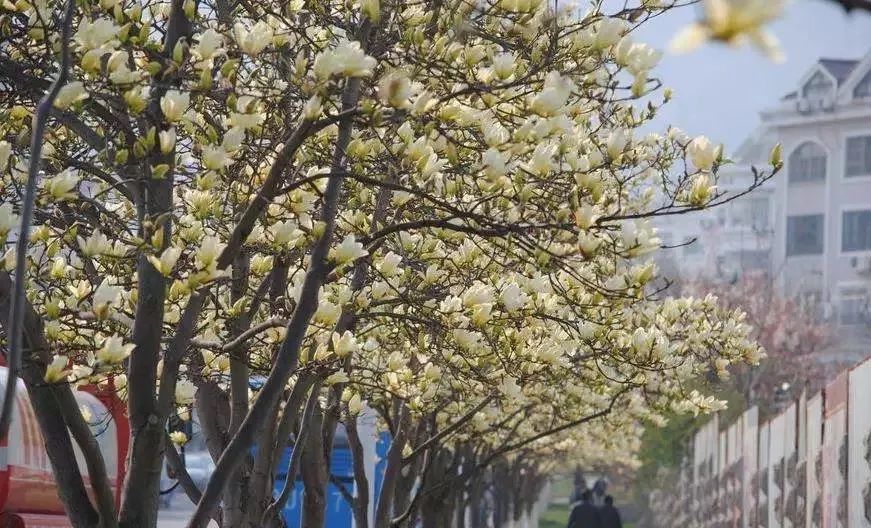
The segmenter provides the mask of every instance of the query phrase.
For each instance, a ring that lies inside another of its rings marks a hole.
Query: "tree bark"
[[[28,353],[22,357],[22,378],[27,388],[40,428],[57,485],[58,493],[73,526],[77,528],[90,528],[99,524],[99,517],[90,500],[78,465],[75,461],[75,453],[61,406],[56,396],[54,388],[46,384],[43,379],[49,356],[49,345],[44,336],[42,322],[30,303],[26,302],[23,329],[23,343]],[[0,270],[0,324],[8,331],[12,284],[11,278],[7,272]],[[67,386],[58,387],[69,391]]]
[[[249,375],[247,347],[244,343],[230,353],[230,415],[227,436],[232,437],[238,429],[248,411],[249,395]],[[228,526],[242,526],[246,505],[252,503],[251,488],[251,472],[245,468],[239,468],[230,478],[223,500],[223,516]],[[250,258],[244,250],[234,260],[232,275],[230,301],[234,303],[244,298],[247,292]],[[230,320],[231,338],[237,337],[251,325],[246,312]],[[261,441],[258,448],[262,450],[269,449],[265,444]],[[268,424],[265,429],[273,429]]]
[[[315,406],[314,411],[309,423],[302,425],[311,427],[311,434],[305,435],[301,465],[301,473],[304,485],[302,526],[309,528],[323,528],[325,519],[326,495],[326,489],[330,473],[329,461],[324,462],[324,450],[323,437],[319,432],[321,431],[323,416],[319,408]],[[287,484],[293,485],[292,481]]]
[[[375,528],[386,528],[390,526],[397,481],[402,465],[402,453],[406,443],[408,423],[408,411],[403,402],[397,400],[394,404],[396,429],[387,454],[387,462],[376,509]]]
[[[370,494],[369,487],[369,482],[365,471],[364,450],[360,439],[355,416],[349,416],[345,424],[352,458],[354,478],[356,485],[356,491],[352,507],[354,516],[355,528],[369,528],[368,517],[368,510]]]

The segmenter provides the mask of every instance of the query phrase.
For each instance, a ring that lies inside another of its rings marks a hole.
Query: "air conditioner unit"
[[[833,318],[834,314],[834,308],[831,302],[822,302],[821,305],[821,315],[823,321],[829,321]]]
[[[858,256],[850,258],[850,263],[851,267],[857,274],[862,275],[871,275],[871,256]]]
[[[808,99],[800,98],[796,101],[796,111],[802,114],[807,114],[812,112],[812,108],[811,103]]]

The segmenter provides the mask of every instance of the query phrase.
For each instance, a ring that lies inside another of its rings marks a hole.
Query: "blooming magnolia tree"
[[[434,519],[433,497],[447,493],[461,503],[492,467],[570,447],[595,458],[631,457],[639,420],[659,420],[664,410],[711,411],[722,405],[713,397],[684,389],[684,381],[711,368],[760,358],[740,312],[720,308],[714,297],[665,299],[650,255],[660,247],[649,218],[715,206],[732,198],[715,189],[722,149],[703,137],[690,138],[678,129],[643,133],[669,94],[651,72],[660,54],[632,38],[632,29],[676,5],[650,0],[609,13],[597,3],[570,10],[540,0],[289,2],[102,0],[19,2],[0,6],[0,138],[0,235],[8,245],[0,275],[0,301],[15,305],[15,286],[25,286],[26,300],[4,322],[12,375],[19,371],[32,394],[66,508],[75,526],[155,526],[161,465],[166,457],[198,507],[189,525],[259,526],[273,524],[292,487],[273,498],[275,468],[289,437],[297,445],[288,473],[305,481],[304,526],[322,526],[332,437],[340,422],[348,429],[355,465],[354,507],[358,526],[367,526],[369,494],[354,417],[368,404],[393,438],[375,516],[378,528]],[[123,501],[116,513],[99,450],[71,396],[83,384],[115,391],[127,401],[132,434]],[[189,418],[194,407],[217,469],[201,491],[185,475],[166,423]],[[89,498],[73,460],[71,441],[82,447],[96,494]],[[752,189],[780,167],[779,152],[772,153],[772,170],[758,173]],[[259,374],[267,380],[253,392],[248,381]]]
[[[722,306],[742,307],[752,324],[752,337],[766,352],[766,358],[756,366],[747,365],[727,370],[717,368],[717,373],[736,389],[749,405],[758,405],[766,416],[776,409],[776,389],[785,382],[800,392],[803,388],[812,391],[820,388],[826,377],[824,366],[819,354],[835,342],[830,326],[819,320],[819,307],[796,298],[784,297],[777,289],[771,278],[764,274],[747,273],[732,283],[722,283],[694,281],[681,285],[681,293],[688,295],[716,294]]]

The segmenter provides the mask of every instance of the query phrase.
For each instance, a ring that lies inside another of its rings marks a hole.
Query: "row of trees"
[[[610,11],[598,1],[582,12],[539,0],[237,1],[233,0],[21,0],[0,5],[0,235],[7,245],[0,272],[0,304],[11,376],[21,376],[31,394],[65,506],[74,526],[155,527],[162,462],[173,464],[197,506],[189,526],[275,526],[288,493],[273,497],[275,466],[289,437],[295,446],[288,482],[300,473],[305,485],[303,525],[322,527],[333,435],[341,422],[348,431],[355,466],[354,513],[358,528],[367,526],[369,493],[355,417],[368,404],[392,438],[374,526],[445,526],[446,516],[476,501],[487,474],[533,474],[559,453],[590,461],[628,459],[637,447],[640,421],[661,422],[666,412],[716,411],[722,403],[685,385],[699,373],[761,358],[740,310],[722,308],[713,296],[674,298],[660,294],[666,283],[648,257],[660,247],[649,219],[714,206],[732,198],[715,189],[722,148],[672,127],[664,133],[643,132],[669,95],[651,73],[659,53],[631,38],[634,28],[680,4],[647,0]],[[101,455],[71,392],[84,383],[114,389],[127,402],[132,434],[123,499],[117,512]],[[195,408],[216,470],[203,490],[187,479],[166,430],[169,420],[189,417]],[[74,441],[84,453],[94,494],[89,497],[72,453]],[[775,150],[771,170],[755,173],[754,188],[781,166]],[[266,378],[255,392],[248,385],[253,375]]]

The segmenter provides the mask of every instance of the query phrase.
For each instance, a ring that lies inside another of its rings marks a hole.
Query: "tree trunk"
[[[232,437],[240,426],[248,410],[249,394],[249,374],[247,346],[243,345],[230,352],[230,415],[227,436]],[[242,526],[247,504],[253,506],[251,494],[251,462],[241,468],[237,468],[235,474],[230,477],[223,501],[223,518],[228,526]],[[244,250],[235,259],[233,265],[230,301],[234,303],[244,298],[248,289],[248,279],[250,264],[250,258]],[[250,322],[246,311],[229,322],[231,339],[237,337],[249,327]],[[260,450],[268,449],[262,440],[258,446]],[[274,424],[274,420],[267,423]]]
[[[22,379],[26,386],[42,434],[57,486],[59,497],[73,526],[77,528],[89,528],[98,524],[99,517],[89,498],[78,466],[75,462],[75,454],[69,432],[66,427],[62,409],[55,395],[55,389],[45,384],[43,377],[48,361],[49,346],[45,339],[41,320],[30,304],[26,303],[23,332],[23,341],[25,352],[22,358]],[[11,278],[7,272],[0,270],[0,324],[4,329],[8,329],[12,286]]]
[[[320,433],[323,422],[323,416],[320,410],[316,405],[309,425],[311,433],[306,435],[302,460],[301,473],[304,485],[302,526],[309,528],[323,528],[325,519],[326,497],[326,489],[330,473],[329,461],[324,459],[324,452],[323,437]]]
[[[395,410],[394,414],[396,427],[394,436],[387,454],[387,462],[376,509],[375,528],[389,528],[391,517],[394,513],[392,509],[397,481],[402,464],[402,453],[406,443],[408,423],[408,410],[401,401],[397,400],[394,403]]]
[[[355,528],[369,528],[368,517],[368,510],[370,494],[369,489],[369,482],[365,472],[364,453],[357,427],[356,417],[352,416],[347,419],[346,423],[346,427],[352,458],[354,478],[356,485],[356,493],[354,498],[353,509]]]
[[[423,528],[449,528],[453,520],[453,502],[455,495],[450,485],[445,485],[445,481],[453,476],[456,468],[450,461],[451,454],[443,449],[433,448],[431,465],[427,470],[426,478],[431,482],[421,490],[420,511]]]

